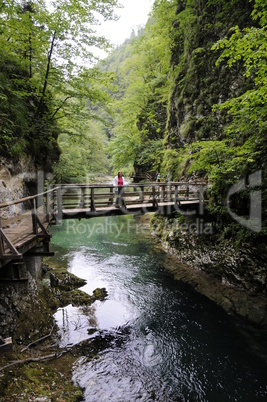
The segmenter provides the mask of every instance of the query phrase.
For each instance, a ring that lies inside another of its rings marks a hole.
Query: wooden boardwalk
[[[117,198],[116,189],[110,184],[79,185],[75,184],[56,186],[40,194],[22,199],[0,204],[1,215],[0,226],[0,268],[10,262],[22,260],[25,255],[49,255],[49,242],[51,237],[48,230],[51,223],[59,223],[64,219],[86,219],[95,217],[128,214],[142,214],[150,212],[157,212],[161,214],[169,215],[175,211],[198,211],[203,201],[203,192],[201,184],[173,182],[171,183],[152,183],[132,184],[124,187],[121,198],[117,200],[121,206],[117,209],[114,204]],[[19,212],[14,213],[13,217],[8,219],[4,218],[9,208],[16,206]],[[30,203],[32,207],[28,208]]]
[[[49,243],[51,236],[48,231],[48,227],[52,219],[46,213],[43,205],[37,209],[36,205],[36,201],[40,195],[39,195],[29,197],[0,204],[1,217],[0,222],[0,268],[12,261],[21,261],[26,253],[34,252],[34,250],[41,249],[43,255],[49,254]],[[11,218],[6,218],[9,208],[15,208],[15,212]],[[29,210],[29,203],[33,205]]]
[[[194,210],[199,209],[199,200],[185,200],[176,205],[172,202],[159,202],[156,207],[148,203],[139,203],[123,206],[116,209],[114,205],[105,207],[98,207],[97,209],[93,210],[86,208],[70,208],[62,210],[62,219],[74,219],[91,218],[103,216],[111,216],[129,214],[138,215],[142,214],[147,213],[157,212],[163,215],[169,215],[175,211]]]
[[[25,253],[33,252],[39,248],[42,250],[42,255],[49,254],[49,243],[51,236],[48,231],[49,222],[43,218],[42,221],[43,221],[42,225],[37,224],[34,231],[32,212],[22,213],[16,220],[15,223],[10,224],[10,220],[8,219],[2,222],[5,226],[0,228],[1,241],[1,245],[0,249],[1,253],[0,263],[0,267],[12,261],[18,261],[22,260]],[[39,218],[40,219],[42,214],[40,213]]]

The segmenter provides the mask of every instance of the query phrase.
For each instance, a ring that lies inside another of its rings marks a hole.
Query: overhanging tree
[[[51,7],[48,11],[43,0],[21,2],[15,0],[11,2],[4,2],[1,8],[0,48],[2,65],[6,64],[2,60],[7,58],[11,71],[6,72],[0,84],[0,99],[1,105],[7,102],[16,100],[20,104],[26,106],[26,111],[23,117],[26,127],[22,126],[20,120],[16,121],[16,130],[9,126],[8,117],[11,113],[11,108],[6,107],[2,109],[5,115],[1,120],[1,132],[6,133],[5,139],[1,144],[1,151],[7,151],[10,145],[12,155],[12,141],[9,141],[10,137],[19,139],[21,146],[20,152],[32,150],[36,157],[45,154],[44,150],[47,145],[47,154],[55,145],[57,136],[60,131],[60,120],[66,115],[81,119],[86,118],[94,110],[91,106],[99,102],[104,103],[108,102],[108,97],[103,88],[109,84],[112,78],[111,74],[104,74],[94,67],[95,58],[92,50],[93,46],[105,49],[110,45],[105,38],[96,36],[92,26],[98,23],[97,16],[106,19],[116,18],[113,12],[114,7],[118,5],[116,0],[82,1],[63,1],[51,2]],[[90,100],[90,108],[84,113],[85,108]]]

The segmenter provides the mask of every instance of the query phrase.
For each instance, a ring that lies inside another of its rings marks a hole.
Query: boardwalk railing
[[[203,184],[178,182],[154,183],[138,183],[125,185],[118,196],[118,187],[114,187],[111,183],[101,184],[73,184],[53,186],[43,193],[21,199],[0,204],[0,267],[9,260],[22,259],[24,253],[35,247],[40,243],[48,248],[50,237],[47,228],[51,221],[59,222],[63,219],[78,218],[88,218],[96,216],[111,215],[126,213],[142,213],[159,210],[164,211],[178,210],[183,206],[197,205],[200,211],[203,205]],[[8,210],[12,206],[13,214],[12,218],[7,218]],[[120,208],[114,206],[116,198]]]
[[[54,188],[45,192],[32,196],[27,197],[17,200],[5,202],[0,204],[0,256],[1,260],[18,260],[22,259],[24,252],[29,250],[39,242],[45,240],[49,241],[50,237],[51,237],[47,230],[48,225],[53,217],[54,212],[53,207],[53,193],[58,190]],[[9,208],[12,208],[12,218],[7,218]]]
[[[143,213],[147,211],[156,210],[161,207],[169,205],[177,206],[177,210],[184,203],[203,202],[203,188],[202,184],[177,182],[159,183],[137,183],[124,186],[119,198],[120,209],[124,213],[131,213],[138,210]],[[68,218],[74,216],[78,217],[83,215],[92,216],[96,216],[101,214],[114,212],[114,205],[115,201],[118,197],[117,193],[118,188],[109,183],[105,184],[86,184],[82,185],[74,184],[57,186],[57,192],[52,193],[57,197],[52,201],[56,207],[56,215],[59,220]]]

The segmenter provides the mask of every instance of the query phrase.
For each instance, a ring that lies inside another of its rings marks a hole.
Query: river
[[[266,367],[263,362],[251,352],[232,318],[208,299],[197,293],[187,285],[173,280],[163,268],[166,254],[158,247],[157,242],[140,221],[132,216],[118,216],[80,220],[63,221],[62,226],[52,226],[52,248],[56,253],[56,259],[67,266],[70,272],[86,280],[87,284],[80,289],[90,294],[97,288],[106,288],[109,296],[103,301],[98,301],[88,308],[80,308],[69,305],[63,309],[59,309],[55,315],[61,337],[61,346],[72,345],[86,339],[106,339],[110,335],[110,340],[94,359],[85,356],[78,359],[73,369],[73,381],[85,389],[85,401],[90,402],[120,402],[153,401],[167,402],[180,401],[224,402],[228,401],[253,402],[267,400],[267,390]]]

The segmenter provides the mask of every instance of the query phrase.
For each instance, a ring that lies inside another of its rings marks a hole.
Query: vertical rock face
[[[172,63],[175,76],[175,82],[169,101],[167,134],[166,139],[169,148],[176,151],[183,147],[189,154],[194,151],[190,144],[199,141],[221,140],[225,138],[224,127],[230,123],[230,116],[224,111],[212,112],[212,106],[242,94],[254,86],[248,79],[244,80],[244,67],[237,62],[231,69],[227,68],[225,63],[215,64],[221,53],[211,50],[212,46],[221,39],[232,35],[231,28],[238,25],[241,30],[246,27],[253,27],[257,23],[251,19],[254,2],[247,0],[223,1],[207,1],[193,0],[189,2],[179,1],[176,12],[177,20],[175,27],[175,39],[172,51]],[[165,227],[158,218],[157,229],[160,237],[168,249],[176,254],[180,260],[187,263],[196,269],[206,271],[218,277],[225,283],[239,287],[246,291],[253,293],[266,294],[267,281],[266,277],[267,267],[266,260],[267,250],[263,240],[252,243],[247,245],[242,237],[242,247],[237,248],[233,244],[236,240],[233,233],[226,238],[218,236],[201,236],[194,232],[182,233],[176,228],[175,223],[167,222]],[[220,212],[214,208],[212,220],[218,224],[218,230],[224,231],[224,225],[231,223],[231,218],[226,222]],[[177,161],[180,177],[189,175],[187,166]],[[244,206],[239,200],[241,212],[246,211],[248,204],[244,196]],[[226,185],[222,190],[222,201],[220,205],[224,205],[225,200],[223,191],[227,191]],[[233,184],[235,179],[229,176],[231,180]],[[209,6],[209,2],[217,5]],[[219,158],[216,165],[220,166]],[[212,202],[217,205],[215,198]]]
[[[227,241],[221,242],[218,235],[213,234],[198,233],[197,229],[192,227],[187,230],[177,224],[177,220],[159,217],[154,217],[152,221],[152,229],[154,234],[159,237],[167,250],[171,253],[176,255],[181,262],[187,264],[198,271],[204,271],[214,277],[219,279],[223,284],[237,288],[254,295],[267,295],[267,263],[264,257],[267,253],[267,248],[265,244],[259,245],[257,248],[248,243],[243,243],[241,247],[235,248],[231,239]]]
[[[42,261],[41,257],[28,257],[18,266],[10,264],[1,269],[0,276],[0,333],[2,337],[12,336],[17,332],[18,323],[21,319],[22,314],[24,314],[26,319],[24,324],[27,328],[27,319],[30,323],[30,316],[27,316],[39,302],[38,299],[38,282],[39,284],[42,271]],[[19,279],[7,280],[10,276],[17,276],[18,272],[18,268],[20,272]],[[32,330],[31,326],[29,324],[28,332]],[[13,275],[11,275],[11,271],[13,271]]]
[[[222,64],[215,66],[219,54],[211,50],[212,45],[221,38],[228,34],[229,29],[238,24],[241,29],[251,24],[252,1],[237,1],[215,6],[208,6],[206,2],[195,0],[190,5],[182,6],[184,2],[179,2],[177,14],[181,19],[176,28],[176,39],[172,54],[173,69],[177,71],[175,85],[170,98],[169,108],[168,131],[167,139],[169,147],[179,148],[185,144],[189,144],[194,141],[219,139],[223,134],[223,130],[228,118],[225,113],[212,113],[213,104],[220,103],[233,96],[237,96],[244,90],[243,71],[240,64],[230,70]],[[188,27],[184,22],[182,13],[186,13],[188,21]],[[188,14],[192,15],[189,20]]]
[[[35,167],[30,159],[20,160],[16,162],[1,158],[0,167],[0,203],[11,201],[32,195],[37,193],[37,172]],[[2,218],[7,218],[12,216],[22,211],[23,205],[21,204],[6,207],[2,211]]]
[[[18,262],[14,261],[6,265],[0,269],[0,335],[4,337],[15,336],[19,338],[24,336],[31,337],[41,326],[50,325],[52,318],[46,316],[45,306],[40,301],[39,293],[41,288],[40,283],[40,279],[42,271],[42,258],[35,256],[26,256],[23,260]],[[18,161],[11,161],[5,158],[1,158],[0,167],[0,203],[16,200],[38,193],[43,190],[43,173],[38,172],[31,159],[21,159]],[[9,206],[1,209],[1,216],[2,220],[7,219],[19,214],[32,207],[31,203],[25,202],[18,204]],[[32,314],[34,307],[35,315]],[[10,225],[15,225],[13,221]]]
[[[13,282],[6,281],[6,277],[9,277],[15,268],[10,264],[0,270],[0,335],[5,336],[11,336],[16,327],[16,319],[27,303],[30,303],[31,297],[29,293],[33,294],[36,287],[36,284],[31,280],[31,276],[27,274],[27,281]],[[7,158],[1,157],[0,162],[0,203],[11,201],[22,198],[29,194],[26,183],[30,180],[34,180],[35,174],[34,169],[30,162],[25,160],[15,161],[8,160]],[[12,205],[1,209],[1,219],[7,219],[22,212],[23,208],[23,204],[16,205]]]

